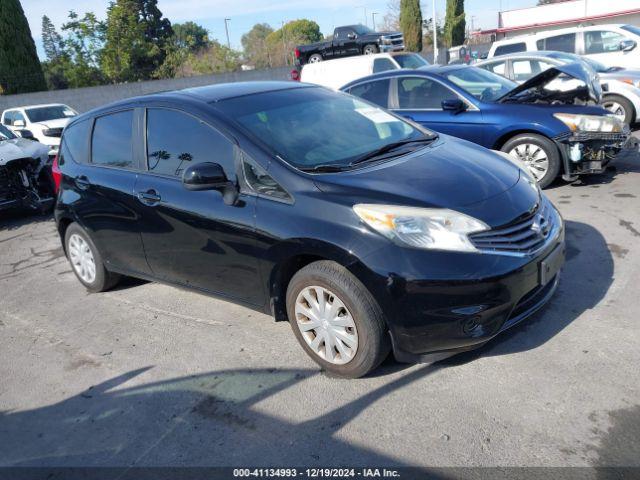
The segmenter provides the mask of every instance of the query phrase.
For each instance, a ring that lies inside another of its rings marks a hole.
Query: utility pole
[[[281,32],[283,48],[283,52],[285,63],[285,67],[288,63],[288,58],[286,44],[284,35],[285,35],[284,27],[285,23],[283,19],[281,22]]]
[[[231,49],[230,40],[229,36],[228,23],[231,19],[229,18],[225,18],[224,20],[225,26],[226,36],[228,48]]]
[[[373,12],[371,13],[372,17],[372,28],[374,31],[376,30],[375,17],[378,13],[377,12]]]
[[[437,26],[436,5],[435,0],[432,0],[433,20],[433,38],[434,56],[433,63],[436,64],[438,60],[438,56],[437,35]]]

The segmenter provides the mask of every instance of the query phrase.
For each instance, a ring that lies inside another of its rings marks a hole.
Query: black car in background
[[[330,40],[297,46],[295,50],[295,55],[298,63],[302,65],[306,63],[314,63],[326,60],[364,54],[373,54],[383,52],[404,51],[404,38],[402,32],[376,32],[363,25],[351,25],[335,28],[334,33]]]
[[[301,346],[323,368],[343,377],[358,377],[374,369],[392,349],[400,361],[433,361],[483,344],[541,307],[555,291],[564,257],[564,227],[559,213],[528,175],[505,157],[471,143],[434,133],[357,98],[310,85],[279,82],[261,82],[209,86],[127,100],[78,116],[65,130],[54,171],[59,187],[55,215],[59,233],[75,274],[90,292],[111,289],[122,275],[165,282],[237,302],[289,322]]]

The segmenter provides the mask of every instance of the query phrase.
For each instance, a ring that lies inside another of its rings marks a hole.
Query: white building
[[[556,29],[582,25],[594,25],[611,23],[640,25],[640,0],[573,0],[565,2],[499,12],[498,28],[479,32],[483,34],[492,34],[496,40]]]

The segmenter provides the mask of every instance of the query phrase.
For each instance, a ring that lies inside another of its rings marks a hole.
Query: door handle
[[[83,190],[85,190],[89,188],[91,184],[89,180],[86,176],[82,175],[75,177],[75,183],[77,187]]]
[[[161,201],[161,197],[155,190],[151,189],[144,192],[138,192],[137,197],[140,202],[146,205],[151,206],[155,205]]]

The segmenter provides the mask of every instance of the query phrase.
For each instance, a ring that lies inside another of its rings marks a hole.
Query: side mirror
[[[356,38],[357,37],[355,33],[349,33],[347,36],[348,39],[352,40]]]
[[[35,140],[35,138],[33,134],[30,130],[24,129],[23,129],[16,132],[17,133],[23,138],[31,140]]]
[[[633,40],[624,40],[620,42],[619,49],[624,52],[627,52],[633,50],[636,46],[636,42]]]
[[[25,121],[23,120],[19,120],[19,119],[14,121],[12,126],[15,127],[24,127],[25,125]]]
[[[214,190],[218,190],[222,192],[225,204],[232,205],[236,203],[238,195],[238,190],[236,185],[227,178],[221,165],[217,163],[209,162],[203,162],[190,166],[185,169],[182,177],[182,182],[185,188],[192,191]]]
[[[442,109],[445,111],[450,111],[453,113],[459,113],[467,109],[467,105],[460,99],[448,99],[441,102]]]

